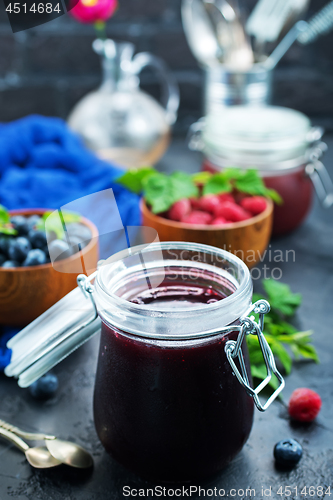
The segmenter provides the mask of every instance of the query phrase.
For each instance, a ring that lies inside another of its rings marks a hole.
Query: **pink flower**
[[[104,21],[108,20],[114,13],[118,5],[118,0],[79,0],[75,6],[70,10],[70,12],[74,18],[83,23],[92,23]]]

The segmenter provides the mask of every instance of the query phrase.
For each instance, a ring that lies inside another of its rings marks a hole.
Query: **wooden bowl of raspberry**
[[[161,241],[184,241],[202,243],[224,249],[233,253],[242,259],[250,268],[264,258],[264,253],[269,243],[272,230],[273,214],[273,203],[271,199],[260,196],[253,196],[236,193],[224,193],[215,195],[211,194],[195,198],[184,198],[175,202],[168,211],[155,215],[145,200],[141,200],[142,225],[154,228],[157,232]]]

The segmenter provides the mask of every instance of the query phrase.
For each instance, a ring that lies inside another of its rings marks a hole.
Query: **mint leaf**
[[[306,331],[302,332],[297,332],[292,335],[292,340],[297,344],[305,344],[311,342],[312,331]]]
[[[16,235],[17,234],[17,230],[16,230],[11,226],[10,219],[10,215],[7,209],[2,205],[0,205],[0,234],[12,235]]]
[[[185,173],[179,172],[175,172],[170,176],[172,184],[172,186],[174,201],[177,201],[183,198],[197,197],[199,193],[198,187],[194,183],[192,176]]]
[[[260,195],[265,188],[264,184],[258,173],[256,169],[249,169],[241,171],[235,180],[235,186],[239,191],[244,192],[255,195],[258,194]]]
[[[2,205],[0,205],[0,225],[4,225],[8,223],[10,223],[10,217],[9,213],[6,208]]]
[[[253,365],[257,366],[261,364],[264,364],[263,357],[259,342],[257,337],[253,335],[250,335],[246,337],[250,355],[250,359],[251,365]]]
[[[143,185],[144,196],[146,201],[151,205],[153,213],[157,214],[167,210],[177,201],[183,198],[197,197],[198,193],[198,188],[195,184],[191,176],[187,174],[179,172],[176,172],[169,176],[159,173],[155,173],[144,180]]]
[[[151,206],[153,213],[158,213],[166,211],[173,204],[172,183],[171,178],[159,173],[154,173],[156,174],[150,176],[145,180],[144,187],[144,193],[146,202]]]
[[[45,212],[38,222],[36,228],[42,231],[53,232],[56,234],[58,239],[62,239],[64,235],[63,223],[68,224],[76,222],[80,222],[82,217],[78,214],[74,212],[66,211],[61,211],[61,218],[59,212],[60,211],[51,211]],[[45,223],[47,219],[47,225]]]
[[[151,175],[157,173],[156,170],[150,167],[146,167],[138,169],[131,169],[129,170],[119,178],[115,181],[122,185],[131,191],[138,194],[143,191],[143,184],[144,180],[148,178]]]
[[[281,342],[278,341],[273,338],[268,338],[268,336],[266,336],[266,338],[273,352],[275,357],[278,358],[284,368],[287,375],[290,374],[292,366],[292,359],[288,352]]]
[[[315,348],[312,344],[312,331],[300,332],[284,318],[293,315],[300,304],[302,299],[300,294],[296,294],[292,293],[289,286],[280,282],[271,279],[269,280],[263,280],[263,285],[268,297],[263,297],[261,294],[253,294],[253,302],[263,298],[267,298],[271,306],[271,311],[265,317],[264,334],[270,346],[274,356],[283,365],[286,375],[291,372],[293,360],[303,358],[314,361],[318,363],[319,359]],[[251,364],[251,371],[253,376],[260,379],[265,379],[266,372],[262,354],[258,340],[256,336],[250,335],[247,338]],[[277,381],[273,381],[271,385],[273,388]],[[258,321],[258,315],[254,316]]]
[[[263,364],[259,366],[251,366],[251,374],[253,378],[258,378],[259,380],[263,380],[266,378],[267,374],[266,368],[264,364]],[[274,377],[272,377],[268,385],[272,387],[273,391],[277,389],[279,385],[279,381]]]
[[[203,195],[214,194],[218,194],[226,192],[231,192],[233,188],[231,183],[225,176],[224,172],[220,173],[219,173],[212,176],[205,185],[203,191]]]
[[[204,171],[192,175],[192,178],[195,183],[204,185],[209,181],[212,176],[213,175],[209,172]]]
[[[264,194],[262,195],[273,200],[276,204],[280,205],[284,203],[284,202],[282,198],[278,192],[273,189],[269,189],[265,187],[265,188],[263,191]]]
[[[268,300],[272,308],[280,312],[286,316],[292,316],[297,308],[301,303],[303,297],[299,294],[295,294],[291,292],[290,287],[286,284],[281,283],[273,279],[263,280],[263,285],[266,292],[268,296]]]
[[[222,171],[221,173],[223,176],[225,180],[235,181],[238,179],[239,179],[243,178],[244,174],[247,171],[236,167],[231,167]]]
[[[275,324],[274,322],[268,323],[267,328],[270,334],[276,336],[280,338],[279,336],[285,336],[282,338],[287,338],[288,334],[290,339],[292,339],[292,335],[297,332],[296,328],[290,324],[277,318],[275,318]]]
[[[237,190],[252,195],[257,195],[267,197],[273,199],[276,203],[281,204],[283,201],[280,195],[275,191],[271,189],[266,188],[265,184],[256,169],[249,169],[245,170],[240,170],[235,179],[234,185]]]
[[[2,234],[11,235],[15,235],[17,234],[17,230],[9,226],[4,226],[0,225],[0,233]]]
[[[305,344],[307,345],[298,345],[297,348],[298,354],[304,358],[312,360],[316,362],[317,363],[319,363],[319,358],[317,353],[313,345]]]

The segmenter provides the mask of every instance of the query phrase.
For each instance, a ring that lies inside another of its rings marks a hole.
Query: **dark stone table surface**
[[[282,273],[282,280],[290,285],[293,291],[303,293],[303,303],[298,312],[297,321],[300,330],[315,330],[313,340],[320,357],[320,364],[299,361],[287,378],[284,393],[284,402],[275,402],[266,413],[256,412],[254,426],[249,440],[243,450],[215,481],[201,486],[216,498],[225,495],[234,498],[261,498],[284,498],[288,496],[288,485],[291,489],[291,498],[324,498],[322,490],[309,491],[309,487],[323,487],[324,491],[330,486],[333,497],[333,208],[324,212],[316,200],[313,209],[306,222],[293,234],[271,241],[271,249],[295,250],[295,261],[270,263],[267,258],[263,264],[270,268],[280,266]],[[136,489],[155,486],[136,477],[107,455],[99,442],[94,427],[92,409],[93,388],[99,339],[95,337],[55,368],[60,384],[56,397],[45,402],[36,401],[30,396],[29,391],[18,387],[16,381],[0,374],[0,418],[32,431],[42,430],[78,442],[90,450],[94,458],[94,468],[90,471],[81,471],[64,466],[46,471],[33,469],[28,465],[23,454],[5,441],[0,440],[0,500],[9,500],[13,498],[20,500],[116,500],[126,498],[123,494],[124,485]],[[307,425],[292,425],[288,419],[285,403],[293,390],[298,387],[309,387],[317,391],[322,396],[323,406],[320,414],[314,423]],[[274,443],[288,437],[294,437],[304,446],[304,455],[298,466],[292,471],[280,471],[275,468],[272,454]],[[199,169],[200,159],[197,154],[188,152],[183,141],[175,141],[160,165],[163,170],[178,169],[195,170]],[[333,138],[328,137],[329,148],[325,162],[333,178]],[[303,487],[308,487],[306,495],[300,495]],[[198,493],[193,493],[191,498],[199,498]],[[186,498],[186,489],[181,496]],[[260,281],[255,281],[255,289]],[[325,498],[330,498],[327,492]]]

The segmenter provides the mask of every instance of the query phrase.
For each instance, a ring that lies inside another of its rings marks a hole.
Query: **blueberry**
[[[37,225],[40,220],[40,216],[36,215],[33,215],[27,218],[27,223],[29,227],[29,229],[33,229]]]
[[[79,223],[71,223],[66,226],[66,227],[70,240],[72,240],[72,237],[77,237],[81,242],[85,242],[85,247],[91,239],[92,235],[91,231],[88,227],[83,224]]]
[[[274,457],[277,463],[280,465],[291,468],[297,464],[300,460],[302,456],[302,447],[296,440],[292,439],[287,439],[279,442],[275,445],[274,450]]]
[[[4,268],[13,268],[20,267],[21,264],[19,262],[11,260],[8,260],[4,262],[1,267]]]
[[[46,236],[45,232],[40,230],[35,230],[33,229],[29,231],[28,237],[31,244],[33,248],[40,249],[41,249],[45,247],[47,243]]]
[[[48,246],[45,246],[42,250],[45,254],[48,261],[50,261],[50,256]]]
[[[71,247],[69,247],[68,243],[64,241],[58,239],[53,241],[48,245],[49,254],[52,262],[58,261],[68,257],[72,255],[73,251]]]
[[[78,252],[87,246],[88,242],[86,241],[82,241],[79,237],[75,236],[71,236],[70,239],[70,245],[72,249],[72,253],[74,254]]]
[[[51,373],[47,373],[30,385],[29,389],[30,393],[34,398],[39,399],[48,399],[54,396],[58,388],[58,380],[57,376]]]
[[[41,265],[47,263],[47,258],[45,254],[42,250],[38,249],[33,249],[28,252],[27,256],[22,265],[23,266],[25,267],[30,266],[34,266]]]
[[[11,239],[9,236],[0,236],[0,252],[4,255],[8,257],[8,250]]]
[[[21,262],[25,260],[28,254],[28,253],[31,249],[31,245],[27,238],[23,237],[19,237],[14,239],[10,242],[8,253],[10,260],[15,260],[19,262]]]
[[[20,236],[25,236],[28,234],[29,230],[29,225],[25,216],[18,215],[16,216],[11,217],[11,222],[13,226],[13,228],[17,231],[17,235]]]
[[[49,245],[52,241],[53,241],[57,239],[57,234],[53,231],[47,231],[47,241]]]

